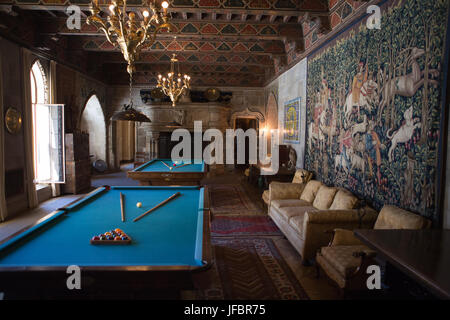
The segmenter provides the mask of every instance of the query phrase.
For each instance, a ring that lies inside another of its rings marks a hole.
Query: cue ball
[[[136,206],[139,208],[142,207],[142,203],[141,202],[137,202]]]

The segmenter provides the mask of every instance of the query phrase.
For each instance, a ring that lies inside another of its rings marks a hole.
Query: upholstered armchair
[[[269,189],[264,191],[262,195],[262,199],[267,206],[269,206],[270,196],[270,192],[280,192],[280,190],[283,190],[287,193],[284,195],[278,195],[274,198],[280,199],[283,198],[287,199],[291,198],[298,198],[302,191],[305,184],[311,180],[313,173],[309,171],[302,169],[297,169],[291,183],[287,182],[287,183],[273,181],[271,184],[281,184],[283,188],[271,188],[269,184]]]
[[[376,252],[370,249],[357,239],[351,230],[341,229],[334,229],[334,235],[329,245],[320,249],[316,256],[317,275],[320,276],[320,269],[338,286],[343,296],[349,291],[365,290],[367,277],[366,271],[368,266],[374,264],[378,264],[374,260]],[[418,215],[391,205],[385,205],[379,214],[373,229],[425,229],[431,226],[430,221]]]

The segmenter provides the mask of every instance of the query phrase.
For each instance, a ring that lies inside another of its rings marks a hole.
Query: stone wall
[[[22,68],[23,62],[21,48],[17,45],[9,41],[0,38],[0,59],[2,59],[2,67],[3,87],[3,106],[4,110],[0,110],[4,115],[8,108],[12,107],[18,110],[23,116],[25,109],[23,95],[23,75]],[[21,171],[23,174],[23,181],[15,182],[24,186],[22,191],[6,199],[8,212],[8,216],[11,217],[17,213],[24,210],[28,207],[27,192],[25,186],[26,179],[32,179],[35,177],[26,177],[25,144],[24,130],[23,126],[19,133],[15,134],[10,134],[6,129],[1,128],[4,132],[4,154],[5,172]],[[30,81],[30,79],[25,79],[25,81]]]
[[[297,168],[304,168],[306,124],[306,87],[307,65],[307,60],[306,58],[284,73],[265,88],[267,103],[272,94],[276,99],[278,110],[278,119],[271,119],[269,115],[268,122],[273,123],[271,122],[277,121],[280,135],[279,140],[282,145],[291,145],[295,150],[297,154]],[[285,140],[284,136],[285,124],[285,104],[291,100],[300,98],[300,106],[298,123],[299,129],[297,141],[294,142]]]
[[[232,99],[226,104],[213,102],[205,103],[179,103],[173,108],[170,103],[153,104],[148,105],[143,102],[140,96],[140,89],[148,89],[148,87],[137,87],[132,90],[132,99],[134,108],[142,112],[148,116],[152,122],[150,123],[142,123],[136,125],[136,140],[135,147],[136,155],[139,160],[144,161],[158,154],[157,146],[159,137],[161,132],[170,132],[177,128],[172,125],[174,121],[178,122],[184,128],[193,131],[194,127],[194,121],[202,121],[202,130],[212,128],[218,129],[224,132],[228,128],[233,128],[234,124],[231,122],[232,114],[248,110],[264,114],[264,88],[217,88],[222,91],[232,92]],[[106,112],[109,118],[116,112],[121,110],[125,104],[128,104],[130,100],[130,92],[128,87],[122,86],[112,87],[108,89],[108,109]],[[111,142],[110,152],[114,154],[114,142]],[[207,88],[195,88],[195,90],[201,90]]]

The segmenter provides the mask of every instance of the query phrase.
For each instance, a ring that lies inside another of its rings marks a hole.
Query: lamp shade
[[[129,107],[122,111],[115,113],[111,118],[111,120],[116,121],[120,120],[125,121],[146,122],[151,122],[151,121],[147,116],[142,113],[137,111],[131,107]]]
[[[166,125],[167,128],[178,128],[182,127],[182,125],[176,121],[175,120],[171,122]]]

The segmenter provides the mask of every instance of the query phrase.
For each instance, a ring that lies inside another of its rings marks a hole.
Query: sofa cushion
[[[316,196],[317,192],[322,185],[323,184],[319,181],[315,180],[310,180],[306,185],[302,193],[301,194],[300,199],[312,203],[314,200]]]
[[[312,172],[308,171],[304,169],[297,169],[293,178],[292,183],[303,183],[305,184],[311,180],[312,176]]]
[[[306,201],[298,199],[282,199],[278,200],[273,200],[270,205],[278,209],[286,207],[302,207],[306,206],[311,208],[312,204]]]
[[[374,229],[424,229],[430,227],[430,221],[418,215],[392,205],[385,205],[382,209],[378,216],[377,220],[375,224]]]
[[[313,205],[316,208],[320,210],[325,210],[329,209],[334,199],[335,195],[337,191],[337,188],[332,187],[328,187],[324,185],[322,185],[319,189],[314,200]]]
[[[340,246],[322,247],[320,252],[330,265],[332,265],[343,277],[347,277],[353,273],[361,264],[361,258],[352,256],[354,252],[370,252],[371,250],[367,247],[363,245],[353,245],[351,246]]]
[[[341,210],[354,209],[358,202],[359,201],[357,197],[352,194],[351,192],[344,189],[339,189],[336,194],[332,203],[329,209],[332,210]]]
[[[299,217],[304,217],[306,212],[316,210],[315,208],[311,207],[283,207],[285,208],[280,208],[278,211],[280,216],[288,223],[293,219]]]
[[[317,209],[313,207],[309,206],[305,206],[303,207],[284,207],[277,209],[278,213],[282,217],[287,221],[289,221],[292,217],[305,214],[305,212],[312,211],[317,211]]]
[[[306,210],[302,213],[304,214],[292,216],[288,223],[293,228],[298,232],[302,239],[304,239],[305,234],[304,229],[304,221],[306,214],[306,212],[311,212],[309,211],[317,210],[312,207],[308,210]]]

